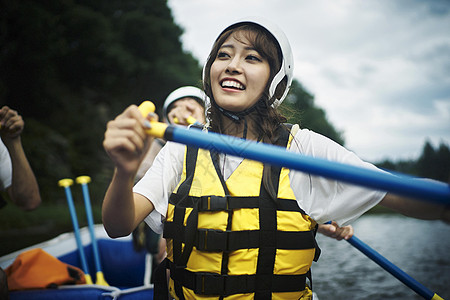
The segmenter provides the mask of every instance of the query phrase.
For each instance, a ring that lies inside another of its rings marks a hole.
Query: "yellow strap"
[[[300,128],[298,124],[294,124],[291,129],[291,132],[292,136],[295,136],[298,131]]]

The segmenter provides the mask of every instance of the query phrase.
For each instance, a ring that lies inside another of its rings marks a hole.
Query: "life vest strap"
[[[175,207],[174,218],[174,222],[171,222],[177,229],[171,228],[175,238],[173,243],[174,251],[174,258],[179,266],[183,266],[185,267],[187,263],[195,243],[196,234],[196,230],[198,222],[198,210],[194,208],[188,218],[186,227],[183,226],[183,220],[185,213],[185,208]],[[183,241],[185,245],[183,251],[181,251]],[[166,228],[164,231],[164,236],[166,236]]]
[[[209,229],[197,229],[195,236],[194,245],[197,250],[213,252],[228,252],[243,249],[248,249],[257,248],[262,245],[266,244],[270,242],[268,246],[280,249],[288,249],[292,250],[303,249],[314,249],[316,245],[313,231],[292,232],[286,231],[264,232],[257,230],[235,231],[225,231]],[[164,238],[172,239],[177,235],[184,236],[184,227],[180,233],[180,228],[172,222],[165,222]],[[183,243],[186,239],[182,238]]]
[[[251,196],[247,197],[233,196],[219,196],[211,195],[198,197],[190,196],[185,198],[180,196],[177,194],[172,194],[170,198],[170,204],[177,205],[183,198],[183,204],[187,207],[194,207],[197,203],[199,212],[218,211],[226,211],[245,208],[259,208],[259,200],[260,196]],[[286,199],[278,198],[276,202],[276,208],[280,211],[295,211],[306,214],[298,205],[297,201],[292,199]]]
[[[169,261],[167,257],[155,268],[154,273],[154,292],[153,299],[158,300],[167,300],[168,298],[168,286],[166,272],[167,266]]]
[[[198,295],[220,295],[224,296],[238,294],[252,293],[256,291],[258,286],[259,286],[258,281],[266,281],[260,279],[258,275],[223,275],[212,273],[196,273],[180,268],[176,268],[174,264],[169,261],[171,278],[176,282],[179,282],[183,286],[194,291]],[[292,292],[304,290],[306,282],[306,275],[264,275],[267,276],[271,276],[272,287],[264,287],[272,292]]]

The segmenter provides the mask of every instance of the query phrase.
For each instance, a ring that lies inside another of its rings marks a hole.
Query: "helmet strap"
[[[213,105],[225,116],[230,119],[235,123],[237,124],[241,122],[242,121],[244,121],[244,124],[243,139],[246,139],[248,130],[248,126],[246,116],[248,115],[255,110],[260,101],[256,103],[251,107],[243,111],[237,112],[233,112],[225,109],[218,105],[215,101],[216,100],[212,100]]]

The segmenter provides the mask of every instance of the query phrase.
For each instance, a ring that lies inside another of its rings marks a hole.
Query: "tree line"
[[[128,1],[108,0],[89,1],[81,0],[25,0],[21,1],[2,1],[0,13],[0,104],[9,106],[19,111],[26,123],[22,138],[24,146],[39,183],[44,201],[53,201],[64,197],[57,185],[58,179],[86,175],[93,177],[92,190],[94,201],[100,199],[111,176],[112,167],[102,148],[102,141],[107,122],[130,104],[138,104],[144,100],[152,100],[159,109],[170,90],[183,85],[198,85],[201,74],[199,63],[191,54],[183,50],[180,39],[183,29],[175,23],[166,1],[160,0],[147,1],[143,0]]]
[[[395,161],[387,160],[381,161],[375,164],[381,168],[415,176],[429,178],[448,183],[450,183],[450,147],[442,141],[437,147],[433,147],[430,141],[426,141],[422,149],[422,152],[418,159],[402,160]]]
[[[2,1],[0,15],[0,105],[7,105],[19,112],[25,120],[25,129],[22,136],[24,147],[39,183],[44,202],[51,203],[65,201],[63,191],[57,185],[58,179],[89,175],[93,179],[90,190],[94,204],[101,202],[114,168],[103,150],[102,143],[106,123],[130,104],[138,104],[144,100],[153,100],[160,114],[164,99],[175,88],[185,85],[201,86],[201,66],[195,57],[184,49],[180,39],[184,29],[177,25],[165,0],[138,0],[130,1],[108,0],[25,0],[21,1]],[[313,96],[295,79],[290,95],[282,106],[291,123],[299,123],[303,126],[323,134],[344,145],[343,133],[337,130],[327,119],[325,111],[315,105]],[[425,168],[430,166],[431,156],[430,144],[427,154],[419,164]]]

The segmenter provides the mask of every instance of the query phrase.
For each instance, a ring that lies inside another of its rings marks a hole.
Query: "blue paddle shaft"
[[[76,240],[77,245],[83,270],[84,274],[89,274],[89,270],[88,269],[84,252],[84,250],[80,235],[76,212],[74,205],[72,196],[71,191],[69,187],[65,187],[65,192],[68,204],[71,217],[74,230],[74,233]]]
[[[379,190],[381,190],[418,199],[427,200],[443,204],[450,204],[450,185],[440,182],[403,176],[397,176],[390,173],[372,170],[318,158],[316,158],[288,151],[282,147],[245,140],[225,135],[214,133],[206,133],[199,130],[190,130],[183,127],[177,127],[169,125],[165,137],[170,140],[176,142],[209,150],[213,150],[270,164],[329,178]]]
[[[359,239],[355,236],[353,236],[347,240],[348,242],[367,256],[406,285],[413,290],[418,294],[426,299],[433,299],[434,293],[403,271],[380,254]]]
[[[94,231],[94,226],[93,215],[91,207],[90,198],[87,185],[86,183],[81,184],[84,199],[86,212],[88,223],[89,232],[90,232],[92,246],[93,248],[96,271],[99,272],[102,270],[99,256],[99,252],[97,242]]]

